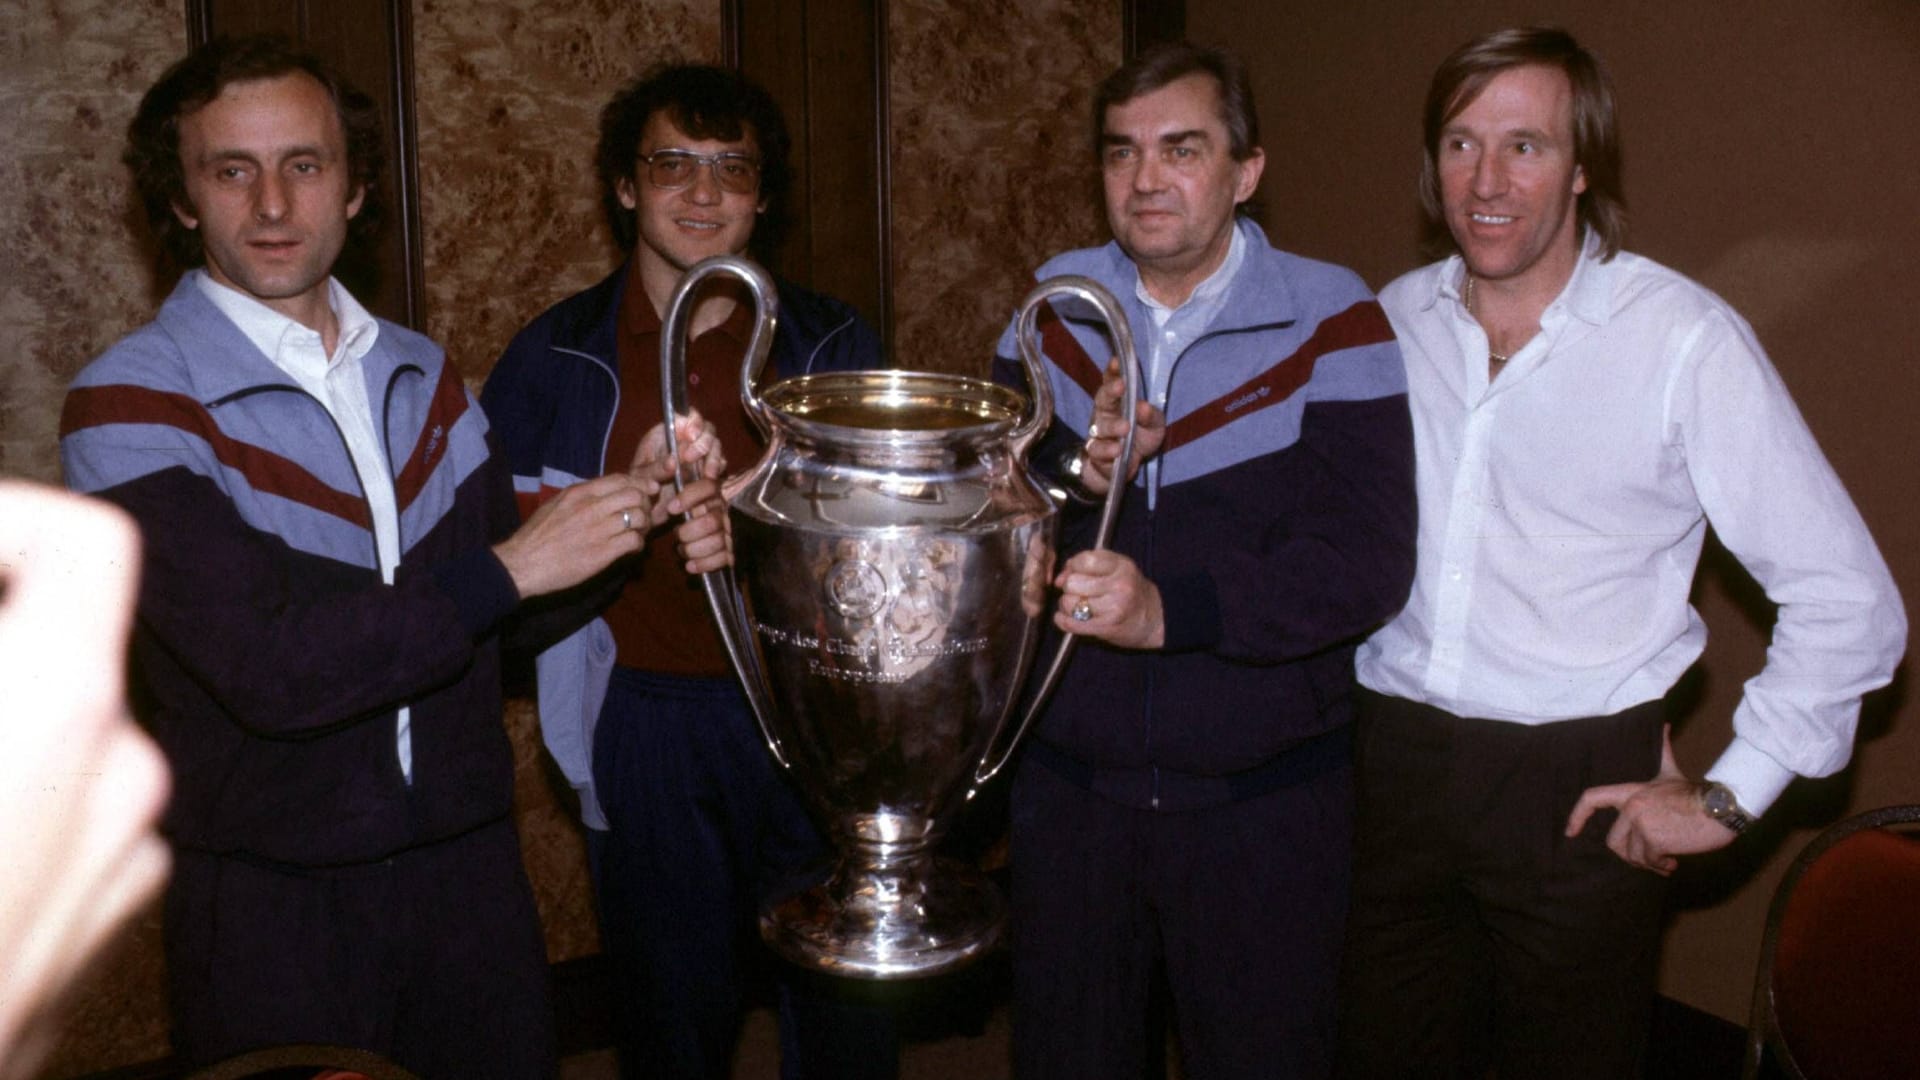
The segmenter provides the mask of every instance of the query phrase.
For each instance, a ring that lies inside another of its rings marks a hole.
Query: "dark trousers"
[[[1362,692],[1357,747],[1358,815],[1353,903],[1342,986],[1341,1073],[1347,1078],[1482,1078],[1491,1066],[1502,1080],[1615,1080],[1640,1076],[1655,982],[1666,879],[1625,864],[1604,845],[1615,813],[1601,812],[1573,839],[1562,835],[1571,807],[1589,786],[1650,779],[1659,766],[1664,702],[1651,702],[1614,715],[1534,726],[1460,717],[1411,701]]]
[[[555,1046],[545,951],[513,824],[504,820],[457,838],[412,850],[379,863],[320,870],[291,869],[179,849],[166,902],[166,948],[175,1052],[193,1066],[208,1064],[245,1051],[284,1044],[336,1044],[376,1051],[428,1080],[527,1080],[556,1074]]]
[[[1331,1073],[1339,943],[1346,910],[1352,813],[1351,772],[1344,740],[1325,768],[1266,793],[1221,805],[1172,813],[1132,808],[1096,795],[1029,757],[1018,772],[1012,797],[1013,1037],[1016,1076],[1029,1080],[1081,1077],[1119,1080],[1164,1074],[1159,1041],[1149,1029],[1151,988],[1158,967],[1169,991],[1184,1073],[1193,1080],[1318,1078]]]
[[[757,914],[762,901],[801,884],[806,870],[827,854],[827,846],[762,741],[741,691],[732,680],[658,675],[617,667],[594,737],[594,782],[611,830],[595,839],[594,875],[607,951],[621,974],[622,1069],[628,1077],[723,1078],[728,1075],[746,993],[757,978],[772,970],[778,977],[784,1076],[844,1080],[896,1076],[898,1051],[893,1014],[821,979],[808,978],[776,961],[758,939]]]

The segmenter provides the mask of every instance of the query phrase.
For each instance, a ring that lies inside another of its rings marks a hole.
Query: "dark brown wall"
[[[1531,21],[1564,25],[1607,59],[1620,92],[1633,229],[1630,247],[1699,279],[1731,301],[1751,321],[1865,516],[1909,599],[1920,594],[1920,508],[1909,492],[1920,472],[1904,437],[1920,387],[1913,318],[1920,309],[1920,122],[1920,5],[1900,0],[1810,5],[1779,0],[1674,4],[1644,0],[1426,5],[1370,0],[1333,5],[1240,0],[1187,0],[1189,35],[1239,49],[1253,68],[1269,163],[1263,187],[1270,230],[1282,246],[1353,266],[1377,287],[1416,264],[1414,180],[1420,157],[1419,112],[1431,70],[1455,45],[1486,30]],[[1920,799],[1920,742],[1896,689],[1871,703],[1853,769],[1835,781],[1796,784],[1756,842],[1681,876],[1681,907],[1667,938],[1662,980],[1666,993],[1729,1018],[1744,1020],[1765,905],[1784,865],[1815,827],[1855,809]],[[1725,745],[1741,683],[1763,663],[1768,610],[1744,575],[1714,566],[1703,575],[1697,602],[1711,629],[1700,702],[1675,735],[1682,766],[1697,776]]]

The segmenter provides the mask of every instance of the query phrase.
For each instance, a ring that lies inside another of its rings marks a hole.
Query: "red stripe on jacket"
[[[1162,454],[1197,440],[1241,418],[1286,400],[1310,380],[1317,360],[1328,353],[1393,341],[1392,327],[1377,302],[1368,299],[1322,321],[1311,336],[1295,352],[1244,383],[1169,425]]]
[[[366,502],[328,486],[291,459],[252,444],[233,439],[220,430],[200,402],[188,396],[129,385],[109,385],[74,389],[68,394],[62,412],[61,437],[86,429],[114,424],[150,424],[175,428],[205,441],[220,464],[239,472],[255,490],[293,501],[366,529],[373,528]]]
[[[403,513],[420,494],[436,466],[444,457],[452,429],[469,407],[469,399],[451,364],[442,367],[441,375],[418,439],[404,466],[396,471],[394,484],[396,505]]]
[[[1059,316],[1050,302],[1042,302],[1036,322],[1045,354],[1059,369],[1076,383],[1091,397],[1096,393],[1101,383],[1105,365],[1093,362]]]

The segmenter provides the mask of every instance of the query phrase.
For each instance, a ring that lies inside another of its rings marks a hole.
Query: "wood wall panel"
[[[890,298],[886,278],[888,231],[886,100],[879,90],[885,83],[885,13],[865,0],[740,0],[731,51],[744,75],[768,89],[781,106],[794,140],[795,183],[789,198],[794,226],[780,245],[765,253],[770,266],[781,276],[852,303],[884,335],[889,324]]]

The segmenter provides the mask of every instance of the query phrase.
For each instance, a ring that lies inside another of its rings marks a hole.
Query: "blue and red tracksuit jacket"
[[[512,472],[515,490],[526,512],[559,489],[606,473],[606,454],[621,387],[617,346],[619,304],[626,294],[630,262],[595,286],[564,300],[539,315],[513,339],[488,378],[481,399]],[[583,821],[591,828],[606,829],[607,823],[592,786],[591,749],[614,658],[612,635],[602,620],[594,619],[540,654],[536,663],[542,736],[551,755],[580,797]],[[883,355],[878,337],[848,304],[779,281],[779,316],[766,379],[880,367]],[[604,607],[617,593],[617,588],[599,588],[599,598],[556,598],[555,603]]]
[[[1160,591],[1165,612],[1165,647],[1155,651],[1126,651],[1083,640],[1035,731],[1039,742],[1089,768],[1140,774],[1140,804],[1147,806],[1159,771],[1208,778],[1244,773],[1350,721],[1355,646],[1404,604],[1413,578],[1416,530],[1412,437],[1403,364],[1388,321],[1364,283],[1353,272],[1274,249],[1251,221],[1240,220],[1247,252],[1215,320],[1173,360],[1167,396],[1168,429],[1150,499],[1143,468],[1123,501],[1110,547],[1134,560]],[[1043,312],[1036,329],[1055,399],[1055,419],[1034,460],[1056,460],[1084,439],[1093,396],[1111,348],[1096,317],[1068,302]],[[1136,293],[1137,271],[1118,244],[1063,254],[1040,267],[1036,278],[1078,273],[1100,282],[1121,302],[1136,341],[1147,342],[1154,325]],[[1068,509],[1063,518],[1061,559],[1090,544],[1096,511]],[[1013,327],[998,347],[998,378],[1024,383]]]
[[[490,449],[485,418],[438,347],[422,336],[385,321],[363,362],[368,390],[393,470],[402,552],[393,586],[382,584],[370,514],[344,440],[323,405],[295,385],[212,304],[189,274],[154,319],[117,343],[78,375],[65,402],[61,449],[68,485],[129,510],[143,533],[144,565],[133,644],[135,706],[170,761],[175,791],[163,827],[175,844],[203,851],[308,867],[369,862],[503,818],[511,808],[513,757],[501,720],[499,627],[518,602],[514,585],[489,548],[518,525],[507,473]],[[395,714],[410,705],[413,783],[403,777],[396,753]]]

